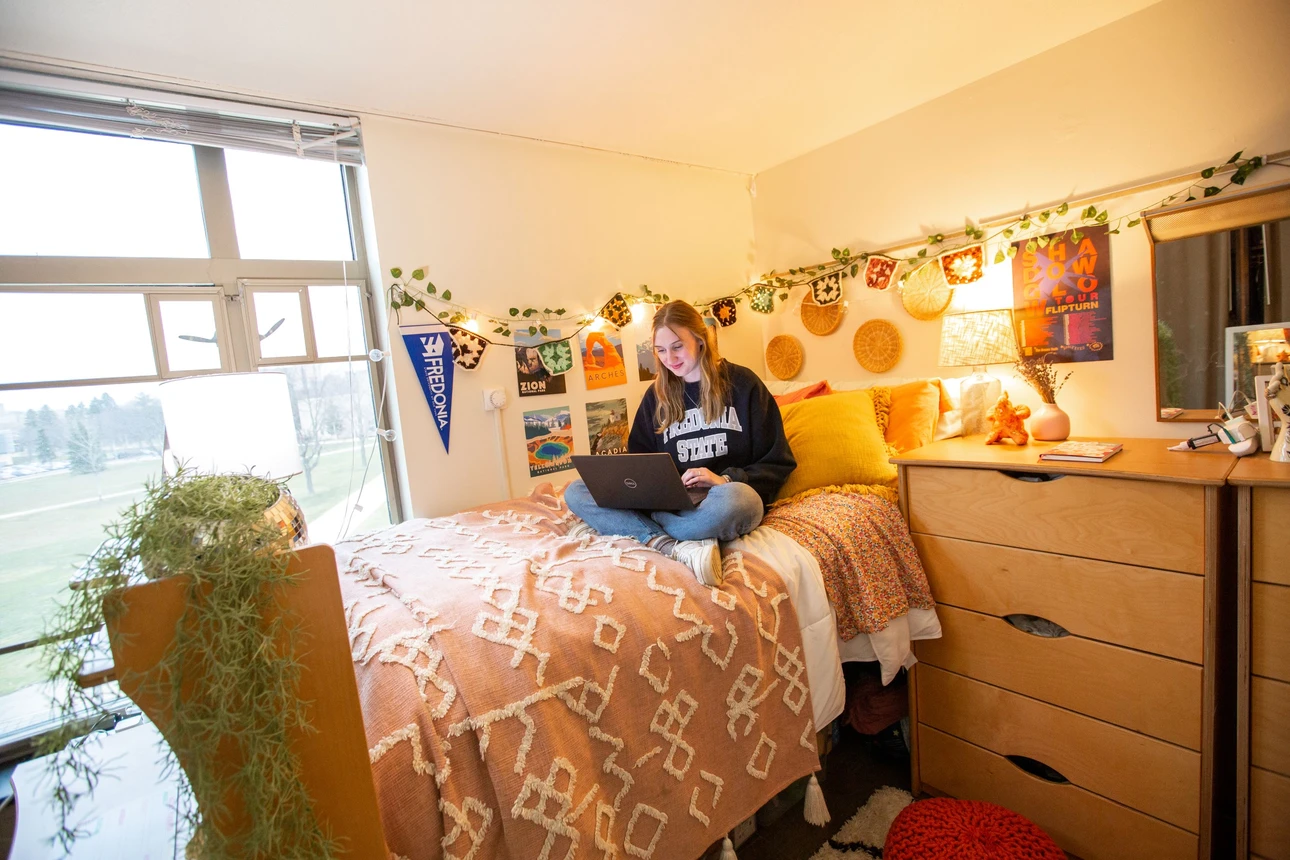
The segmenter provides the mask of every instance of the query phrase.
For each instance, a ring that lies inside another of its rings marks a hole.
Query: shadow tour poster
[[[1076,362],[1110,360],[1113,356],[1109,238],[1108,226],[1074,229],[1037,239],[1035,251],[1026,250],[1027,240],[1014,243],[1017,249],[1013,262],[1014,313],[1020,356],[1048,357],[1054,362]]]

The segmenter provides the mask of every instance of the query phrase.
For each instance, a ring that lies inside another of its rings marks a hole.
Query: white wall
[[[742,288],[753,274],[751,211],[745,176],[380,117],[363,117],[369,243],[383,270],[427,265],[430,278],[464,304],[504,315],[509,307],[530,305],[594,311],[618,289],[634,293],[642,282],[675,298],[703,300]],[[390,341],[412,516],[437,516],[504,497],[492,415],[482,410],[482,391],[487,387],[505,388],[511,401],[502,414],[510,493],[519,496],[544,479],[560,484],[577,475],[572,470],[533,480],[528,478],[522,411],[568,405],[572,408],[576,453],[588,453],[584,405],[589,401],[626,397],[633,413],[647,384],[636,381],[634,342],[648,336],[648,322],[622,330],[630,384],[586,392],[579,363],[568,375],[568,394],[519,398],[512,350],[492,346],[477,371],[457,371],[450,457],[446,456],[398,331],[391,320]],[[761,331],[756,321],[744,321],[721,331],[721,349],[729,358],[762,372]],[[404,311],[405,325],[419,318]]]
[[[1168,0],[861,132],[758,175],[753,210],[759,272],[829,260],[829,248],[849,246],[854,254],[937,232],[961,231],[965,215],[983,220],[1205,167],[1244,149],[1247,155],[1290,150],[1290,4],[1285,0]],[[1111,238],[1115,361],[1078,364],[1059,401],[1072,415],[1073,434],[1183,437],[1193,428],[1156,422],[1150,253],[1145,233],[1139,228]],[[892,376],[960,375],[965,371],[935,367],[940,323],[918,322],[904,312],[896,292],[866,296],[850,285],[851,306],[843,326],[823,340],[803,331],[794,314],[777,314],[767,322],[767,337],[786,330],[804,342],[807,358],[799,379],[865,377],[851,355],[851,337],[862,320],[880,316],[896,322],[905,340],[905,353]],[[1113,214],[1150,204],[1168,192],[1161,190],[1110,203]],[[1039,398],[998,368],[1014,398],[1035,405]],[[1269,168],[1261,181],[1290,181],[1290,169]]]

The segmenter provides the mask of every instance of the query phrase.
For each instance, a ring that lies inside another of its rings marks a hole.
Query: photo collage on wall
[[[1013,259],[1014,316],[1021,357],[1040,356],[1057,363],[1113,360],[1111,265],[1108,226],[1099,226],[1050,236],[1044,246],[1028,252],[1025,241],[1015,243],[1017,252]]]
[[[575,345],[582,362],[585,384],[588,391],[628,384],[629,372],[621,333],[610,328],[606,330],[588,330],[580,333],[576,341],[553,341],[561,332],[552,329],[545,335],[517,334],[515,352],[518,389],[521,397],[569,393],[565,373],[573,370]],[[525,444],[530,478],[573,469],[571,458],[575,452],[572,410],[568,404],[524,411]],[[626,454],[630,422],[627,397],[614,399],[588,402],[586,406],[588,450],[593,454]],[[637,350],[638,378],[642,381],[653,380],[654,357],[651,344],[645,342]]]

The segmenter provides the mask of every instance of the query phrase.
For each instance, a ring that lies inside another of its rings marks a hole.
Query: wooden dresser
[[[1290,860],[1290,464],[1270,462],[1266,454],[1241,460],[1228,479],[1237,486],[1239,547],[1238,556],[1237,762],[1237,856]]]
[[[991,801],[1015,810],[1041,825],[1067,852],[1089,860],[1210,857],[1215,851],[1214,798],[1231,799],[1231,789],[1215,789],[1216,732],[1232,733],[1218,712],[1230,674],[1220,672],[1225,598],[1235,588],[1220,577],[1219,555],[1225,479],[1237,460],[1218,445],[1215,452],[1167,452],[1167,439],[1127,439],[1122,451],[1103,464],[1040,462],[1037,455],[1051,444],[985,446],[983,435],[939,442],[899,456],[903,509],[928,576],[944,631],[943,638],[914,644],[919,663],[911,674],[912,774],[913,791]]]

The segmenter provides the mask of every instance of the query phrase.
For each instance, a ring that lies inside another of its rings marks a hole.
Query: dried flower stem
[[[1044,403],[1055,404],[1055,397],[1074,371],[1069,371],[1059,378],[1059,372],[1051,360],[1053,353],[1041,357],[1033,356],[1020,358],[1013,364],[1017,372],[1040,396]]]

